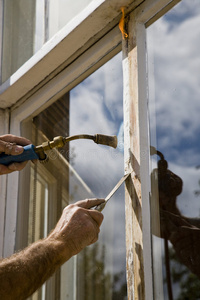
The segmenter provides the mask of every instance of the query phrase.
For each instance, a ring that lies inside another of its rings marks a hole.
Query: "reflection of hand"
[[[160,210],[161,236],[163,238],[169,239],[170,235],[175,231],[176,232],[179,227],[185,226],[193,228],[195,228],[195,226],[193,226],[189,223],[188,219],[183,216],[180,214],[173,213],[165,210]]]
[[[0,153],[4,153],[10,155],[18,155],[22,153],[23,151],[23,146],[25,146],[31,143],[28,139],[21,137],[19,137],[9,134],[5,135],[0,136]],[[10,166],[5,166],[0,164],[0,175],[10,173],[14,171],[19,171],[23,169],[27,163],[28,162],[16,163],[16,162],[9,165]]]
[[[172,244],[177,255],[181,262],[187,266],[193,273],[200,277],[200,257],[199,253],[200,249],[200,229],[190,223],[190,220],[179,214],[179,215],[166,211],[161,210],[161,236],[169,240]]]
[[[169,238],[170,242],[172,243],[176,252],[182,263],[183,263],[195,274],[199,277],[200,277],[200,253],[199,255],[200,249],[200,229],[197,228],[193,226],[191,227],[185,226],[181,226],[176,229],[176,230],[172,232]]]
[[[61,217],[55,228],[47,239],[54,240],[60,244],[61,255],[63,260],[66,261],[70,257],[78,253],[85,247],[97,241],[100,230],[100,226],[103,220],[103,214],[95,210],[89,209],[104,202],[104,199],[89,199],[87,200],[82,200],[68,206],[64,209]]]
[[[172,244],[176,253],[178,258],[179,258],[181,263],[182,263],[190,269],[190,271],[197,275],[200,279],[200,257],[199,253],[200,249],[200,228],[194,225],[195,223],[199,225],[199,221],[195,219],[190,219],[185,217],[180,214],[176,214],[165,210],[160,210],[161,230],[161,237],[169,240]]]

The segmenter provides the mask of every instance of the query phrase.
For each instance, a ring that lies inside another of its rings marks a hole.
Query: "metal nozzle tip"
[[[115,148],[117,147],[117,136],[111,136],[99,134],[96,134],[95,137],[94,143],[95,141],[95,143],[109,146]]]

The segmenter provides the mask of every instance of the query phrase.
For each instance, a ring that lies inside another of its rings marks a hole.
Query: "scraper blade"
[[[124,175],[115,186],[107,196],[105,199],[105,202],[95,207],[95,210],[100,211],[102,211],[106,205],[108,201],[114,194],[125,181],[129,176],[132,173],[127,173],[129,174]]]

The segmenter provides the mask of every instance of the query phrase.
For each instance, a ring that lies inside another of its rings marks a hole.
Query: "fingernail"
[[[19,145],[15,146],[15,151],[14,149],[15,153],[23,152],[22,151],[23,147],[21,146],[17,146]]]

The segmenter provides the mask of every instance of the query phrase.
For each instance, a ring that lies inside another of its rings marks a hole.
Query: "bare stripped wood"
[[[152,269],[151,246],[150,218],[149,195],[150,188],[148,158],[149,152],[147,107],[146,56],[146,37],[145,28],[157,19],[179,1],[155,0],[146,0],[132,12],[127,26],[128,38],[123,41],[123,53],[124,57],[123,61],[124,81],[124,114],[125,146],[125,167],[127,172],[133,170],[132,180],[126,183],[126,235],[127,257],[127,273],[128,299],[149,299],[153,299],[153,278]]]
[[[127,263],[127,274],[128,296],[128,300],[136,299],[145,300],[144,277],[143,248],[142,221],[141,183],[140,178],[140,153],[139,118],[138,87],[138,62],[136,40],[136,24],[132,13],[128,22],[128,38],[123,41],[123,61],[124,83],[124,121],[125,125],[124,127],[125,135],[124,133],[125,153],[125,165],[126,171],[133,171],[132,175],[126,185],[125,195],[126,213],[126,231]]]

